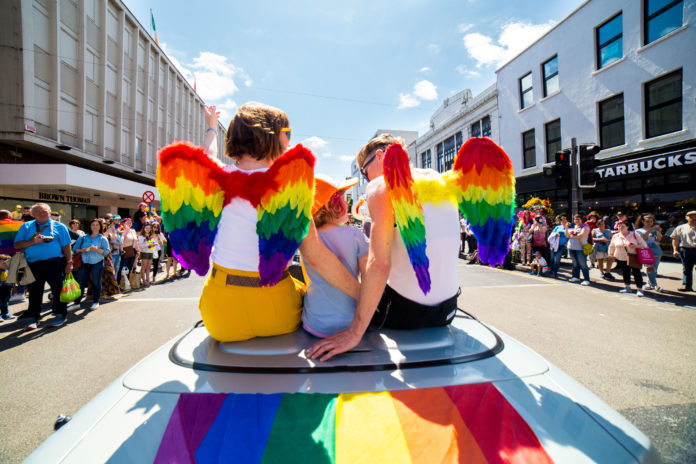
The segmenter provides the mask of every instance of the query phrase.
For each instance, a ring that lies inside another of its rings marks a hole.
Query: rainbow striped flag
[[[173,411],[156,455],[154,463],[215,463],[222,462],[245,463],[395,463],[549,463],[553,462],[530,427],[492,383],[385,392],[338,394],[181,394]]]
[[[12,255],[20,251],[14,247],[14,241],[19,229],[23,224],[23,222],[10,219],[0,220],[0,254]]]

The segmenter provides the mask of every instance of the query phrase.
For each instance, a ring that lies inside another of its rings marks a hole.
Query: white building
[[[64,212],[64,218],[89,219],[109,212],[130,215],[146,190],[154,190],[157,150],[175,140],[188,140],[201,143],[205,129],[202,101],[143,27],[120,0],[3,0],[0,4],[0,28],[3,32],[0,63],[5,71],[0,82],[0,209],[14,209],[17,204],[29,205],[41,200]],[[223,153],[223,137],[219,137],[219,153]]]
[[[430,119],[430,129],[416,140],[409,148],[409,154],[411,158],[416,160],[415,166],[422,168],[431,168],[439,172],[444,172],[452,167],[456,154],[464,141],[472,137],[489,137],[497,142],[499,135],[498,125],[497,94],[496,86],[492,85],[474,98],[470,90],[466,89],[444,100],[442,104]]]
[[[694,97],[696,78],[696,1],[618,0],[613,1],[591,0],[584,3],[542,37],[497,71],[498,102],[500,114],[500,143],[513,160],[520,204],[533,196],[547,197],[564,207],[568,188],[558,188],[554,179],[543,177],[543,165],[554,162],[554,153],[561,148],[569,148],[572,136],[580,143],[595,143],[603,148],[597,158],[602,161],[597,170],[601,177],[594,190],[584,190],[584,209],[600,209],[607,213],[617,208],[639,211],[664,211],[676,208],[675,201],[696,198],[696,111]]]

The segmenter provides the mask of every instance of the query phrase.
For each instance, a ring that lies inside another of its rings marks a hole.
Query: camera
[[[52,236],[42,236],[43,243],[44,242],[50,242],[52,241],[54,237]]]

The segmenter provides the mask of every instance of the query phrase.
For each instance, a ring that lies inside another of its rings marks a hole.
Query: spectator
[[[615,258],[619,267],[622,271],[625,288],[620,290],[621,293],[631,293],[631,275],[632,273],[637,287],[636,296],[640,297],[644,296],[642,291],[643,283],[640,264],[637,263],[636,248],[645,248],[647,245],[641,236],[629,230],[629,225],[627,221],[618,223],[619,232],[613,236],[609,246],[608,253]]]
[[[159,270],[159,266],[165,247],[166,239],[163,233],[162,234],[160,223],[156,221],[152,223],[152,231],[153,235],[156,239],[155,248],[153,253],[152,274],[152,281],[155,282],[156,280],[156,276]]]
[[[133,228],[136,232],[140,232],[140,231],[145,223],[150,222],[150,215],[147,204],[141,201],[138,206],[138,211],[134,214],[133,219]]]
[[[116,276],[116,280],[118,283],[118,271],[120,268],[121,256],[123,245],[123,235],[122,237],[123,228],[121,224],[121,215],[114,215],[112,222],[108,228],[106,233],[106,237],[109,242],[111,250],[111,255]]]
[[[14,220],[21,220],[22,218],[22,206],[18,204],[18,205],[15,206],[15,210],[10,213],[10,218]]]
[[[24,222],[32,221],[34,218],[32,211],[32,207],[28,206],[24,206],[22,214],[21,219]]]
[[[91,310],[96,310],[99,306],[102,288],[102,276],[104,269],[104,258],[109,252],[109,245],[107,240],[102,234],[102,222],[98,219],[92,219],[89,223],[90,234],[86,234],[77,241],[74,246],[74,253],[80,253],[82,257],[82,265],[78,273],[78,281],[84,294],[85,293],[91,277],[93,288]],[[69,309],[79,308],[82,299],[82,295],[70,305]]]
[[[147,287],[151,285],[150,274],[156,243],[157,244],[158,237],[153,234],[152,225],[146,222],[138,234],[138,245],[140,250],[141,270],[141,278],[143,286]]]
[[[532,234],[532,253],[539,251],[548,263],[548,253],[549,247],[546,235],[547,235],[547,227],[543,221],[543,217],[535,216],[529,233]]]
[[[72,219],[69,223],[69,228],[70,226],[69,233],[70,237],[73,244],[75,243],[77,239],[84,235],[84,232],[80,228],[81,225],[79,219]]]
[[[108,235],[107,234],[109,229],[112,225],[108,220],[99,218],[98,220],[101,225],[101,234],[106,238],[110,251],[104,255],[104,269],[102,273],[102,293],[108,296],[112,296],[120,293],[120,288],[117,280],[116,271],[117,268],[114,264],[114,254],[117,254],[111,247]]]
[[[523,265],[530,265],[532,254],[532,244],[533,236],[531,232],[531,228],[533,224],[532,216],[530,211],[526,210],[523,213],[518,226],[518,240],[520,247],[521,261]]]
[[[171,276],[177,276],[177,270],[178,262],[173,253],[171,244],[168,233],[165,229],[164,234],[166,242],[165,243],[166,269],[166,275],[165,279],[170,279],[170,270],[174,269]]]
[[[591,211],[587,216],[584,224],[589,227],[588,243],[593,245],[593,232],[597,226],[597,220],[601,218],[596,211]],[[591,266],[595,267],[596,258],[595,256],[594,247],[592,251],[588,256]]]
[[[606,227],[606,221],[603,219],[598,219],[596,223],[596,228],[592,231],[593,241],[593,250],[597,263],[597,267],[605,280],[615,280],[609,271],[611,267],[611,261],[608,254],[608,247],[611,240],[611,232]],[[605,261],[607,265],[605,269]]]
[[[138,243],[138,236],[134,229],[131,228],[132,222],[130,218],[126,218],[122,220],[123,230],[122,235],[123,242],[122,247],[121,262],[118,271],[117,281],[122,285],[123,269],[126,269],[128,273],[132,272],[137,259],[140,253],[140,249]]]
[[[534,256],[533,260],[531,264],[531,274],[534,275],[541,276],[549,270],[547,262],[540,251],[534,251]]]
[[[10,256],[5,254],[0,254],[0,322],[7,320],[15,319],[17,317],[9,313],[9,304],[12,286],[6,283],[8,275],[9,262]]]
[[[556,216],[556,225],[549,236],[550,250],[552,254],[550,262],[550,271],[554,278],[557,278],[560,267],[561,258],[566,248],[568,239],[565,234],[565,231],[568,226],[568,219],[564,214]],[[551,242],[555,242],[552,246]]]
[[[14,246],[14,240],[17,232],[8,234],[0,233],[0,253],[5,254],[11,257],[13,255],[18,251]],[[19,228],[19,221],[14,218],[17,217],[21,217],[21,205],[16,205],[17,210],[11,213],[9,210],[0,210],[0,221],[5,221],[10,220],[14,221],[13,225]],[[9,301],[20,301],[24,299],[25,287],[24,285],[18,285],[15,296],[11,294],[13,285],[5,284],[9,293]]]
[[[633,231],[633,224],[631,224],[628,220],[627,215],[622,212],[618,212],[616,216],[617,216],[617,220],[614,224],[612,229],[612,235],[613,235],[619,232],[619,226],[621,222],[625,222],[629,228],[630,231]]]
[[[26,222],[20,228],[15,240],[15,247],[24,250],[25,257],[36,280],[29,287],[29,306],[23,317],[30,319],[24,330],[34,330],[38,327],[41,316],[41,308],[45,283],[49,284],[53,298],[52,302],[55,318],[49,326],[54,327],[62,326],[67,320],[67,305],[59,300],[65,273],[72,272],[72,255],[71,242],[67,227],[50,219],[50,207],[44,203],[38,203],[32,207],[32,214],[36,219]]]
[[[680,258],[683,266],[683,285],[677,290],[682,292],[693,291],[693,268],[696,263],[696,211],[690,211],[686,213],[687,223],[680,225],[674,229],[671,235],[672,241],[673,253],[674,257]]]
[[[59,212],[53,211],[51,213],[51,219],[57,222],[61,222],[62,220],[61,214]]]
[[[583,279],[580,284],[585,286],[590,285],[589,271],[586,256],[583,250],[583,245],[587,244],[587,240],[589,235],[589,227],[584,225],[581,214],[574,215],[574,227],[571,228],[569,224],[566,224],[565,231],[565,235],[568,239],[568,248],[572,261],[572,276],[569,282],[579,282],[580,271],[582,271]]]
[[[640,215],[635,225],[636,233],[640,235],[645,241],[648,247],[651,251],[655,260],[655,265],[646,265],[646,271],[648,278],[648,282],[643,288],[643,290],[654,290],[658,292],[662,292],[662,288],[657,284],[657,270],[661,261],[662,251],[660,245],[662,238],[662,232],[660,226],[656,224],[655,217],[651,214]]]
[[[541,218],[541,221],[544,226],[548,227],[548,224],[544,214],[544,208],[541,206],[535,206],[533,216],[536,220],[536,218]]]

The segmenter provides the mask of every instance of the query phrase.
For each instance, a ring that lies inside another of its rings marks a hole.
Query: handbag
[[[636,254],[628,253],[627,254],[628,258],[628,262],[627,262],[629,267],[639,269],[642,267],[642,264],[639,262]]]
[[[61,291],[60,298],[61,303],[69,303],[75,300],[80,297],[82,292],[78,283],[74,278],[72,272],[70,272],[65,277]]]
[[[72,262],[74,270],[75,269],[77,269],[81,267],[83,262],[82,259],[81,252],[79,253],[75,253],[72,258]],[[84,244],[84,237],[83,235],[80,239],[82,244]],[[75,248],[79,248],[76,244]]]
[[[592,244],[588,243],[584,244],[583,245],[582,250],[585,256],[590,255],[593,251],[594,249]]]
[[[651,249],[647,248],[638,248],[636,253],[637,261],[641,264],[648,265],[652,265],[656,264],[654,256]]]
[[[123,258],[131,258],[135,256],[135,250],[133,246],[126,246],[125,248],[124,246]]]
[[[130,272],[128,276],[131,288],[133,289],[137,289],[141,287],[141,274],[140,270],[135,269],[131,272]]]

